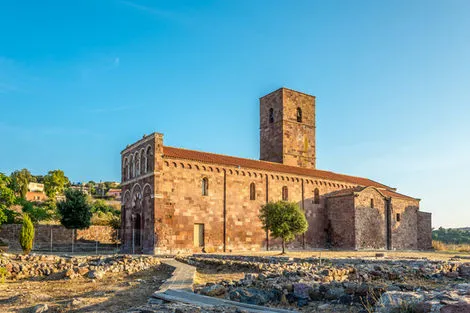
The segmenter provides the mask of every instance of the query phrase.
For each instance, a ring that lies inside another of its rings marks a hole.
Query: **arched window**
[[[136,164],[135,168],[136,172],[136,176],[139,176],[140,174],[140,155],[141,154],[137,153],[135,155],[135,162]]]
[[[250,200],[255,200],[256,198],[256,192],[255,183],[252,182],[250,185]]]
[[[298,107],[297,109],[297,113],[296,118],[297,118],[297,122],[301,123],[302,121],[302,112],[301,108]]]
[[[288,199],[288,190],[287,186],[283,186],[282,189],[282,199],[283,201],[287,201]]]
[[[140,160],[141,167],[141,173],[144,174],[147,172],[146,168],[146,164],[145,151],[142,149],[140,153],[141,159],[140,157],[141,161]]]
[[[128,178],[128,172],[127,174],[128,168],[128,161],[126,157],[123,161],[123,180],[127,180]]]
[[[152,170],[151,164],[152,160],[151,155],[151,149],[149,146],[146,151],[146,157],[145,155],[146,161],[145,168],[146,172],[148,172]]]
[[[130,178],[134,178],[135,176],[135,165],[133,156],[131,156],[130,159],[130,168],[131,166],[130,173]]]
[[[269,111],[269,123],[273,123],[274,121],[274,112],[273,108],[270,108]]]
[[[126,161],[126,180],[129,180],[130,178],[130,162],[128,158]]]
[[[319,204],[320,202],[319,189],[317,188],[315,188],[314,193],[314,204]]]
[[[204,196],[208,196],[208,178],[206,177],[205,176],[202,180],[202,195]]]

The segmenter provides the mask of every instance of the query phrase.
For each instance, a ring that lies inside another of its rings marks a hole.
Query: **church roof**
[[[267,171],[279,172],[297,175],[309,176],[313,178],[319,178],[354,184],[364,186],[373,186],[380,189],[385,189],[392,191],[393,188],[379,183],[370,179],[336,173],[328,171],[291,166],[273,162],[263,161],[236,157],[211,153],[203,152],[172,147],[164,146],[163,151],[164,157],[175,158],[190,160],[236,167],[242,167]]]
[[[344,189],[332,192],[327,194],[326,196],[328,197],[332,197],[343,196],[352,195],[355,193],[359,193],[371,186],[356,186],[356,187]],[[399,198],[407,200],[418,200],[419,202],[419,199],[408,196],[398,193],[398,192],[387,189],[378,189],[376,190],[384,196],[384,197]]]

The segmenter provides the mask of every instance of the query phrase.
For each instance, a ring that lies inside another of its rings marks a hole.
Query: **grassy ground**
[[[121,273],[107,273],[102,280],[93,281],[86,278],[78,278],[71,280],[45,278],[41,279],[13,281],[7,281],[0,285],[0,312],[27,312],[33,306],[39,304],[47,304],[50,312],[120,312],[131,307],[145,304],[152,293],[158,289],[164,279],[170,276],[172,270],[168,267],[163,265],[158,267],[130,275],[125,275]]]

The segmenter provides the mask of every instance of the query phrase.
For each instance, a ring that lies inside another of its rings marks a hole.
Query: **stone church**
[[[270,201],[284,200],[297,202],[304,212],[309,224],[308,231],[291,243],[290,247],[303,248],[372,249],[431,249],[431,214],[419,211],[419,199],[398,193],[396,189],[369,179],[316,169],[315,97],[310,95],[285,88],[281,88],[260,98],[260,160],[249,159],[172,147],[164,145],[163,134],[153,133],[126,147],[122,152],[122,228],[123,252],[144,253],[148,254],[204,251],[209,252],[226,252],[244,250],[272,249],[279,247],[279,240],[273,238],[262,228],[258,217],[261,206]]]

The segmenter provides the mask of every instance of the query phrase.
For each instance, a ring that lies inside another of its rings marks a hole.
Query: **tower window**
[[[206,177],[205,176],[202,180],[202,195],[204,196],[208,196],[208,178]]]
[[[297,119],[297,122],[301,123],[302,121],[302,112],[301,108],[298,107],[297,110],[297,117],[296,115]]]
[[[250,185],[250,200],[255,200],[256,198],[256,191],[255,184],[252,182]]]
[[[320,202],[319,193],[319,189],[317,188],[315,188],[314,193],[314,204],[319,204]]]
[[[374,208],[374,199],[370,199],[370,207],[373,208]]]
[[[269,123],[273,123],[274,121],[274,112],[273,108],[270,108],[269,111]]]
[[[283,201],[287,201],[288,199],[288,190],[287,186],[283,186],[282,189],[282,199]]]
[[[401,218],[401,217],[400,213],[397,213],[396,216],[396,221],[399,222],[400,222]]]

